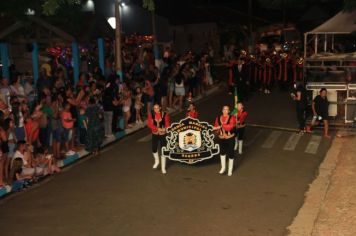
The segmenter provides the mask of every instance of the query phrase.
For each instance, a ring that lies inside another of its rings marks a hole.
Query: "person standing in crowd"
[[[307,92],[301,81],[296,81],[295,85],[294,83],[295,93],[290,94],[295,101],[296,105],[296,110],[297,118],[299,125],[299,134],[303,134],[305,131],[306,118],[307,98]]]
[[[66,103],[64,107],[64,110],[62,111],[61,118],[63,130],[64,140],[66,155],[73,155],[76,153],[72,150],[73,148],[72,144],[73,132],[74,122],[77,120],[73,118],[71,113],[70,111],[71,105],[68,103]]]
[[[26,99],[25,91],[23,86],[21,85],[21,81],[19,76],[18,76],[14,78],[13,82],[10,86],[11,95],[14,96],[16,96],[18,98],[19,102],[25,101]]]
[[[329,102],[327,98],[327,90],[324,88],[322,88],[319,93],[319,95],[315,97],[312,104],[313,118],[311,123],[310,126],[307,126],[307,132],[310,133],[312,129],[312,127],[320,123],[318,122],[323,122],[324,126],[324,137],[329,138],[330,138],[329,131],[329,127],[328,116],[329,118],[328,112],[329,106]]]
[[[232,176],[233,167],[234,159],[234,141],[235,141],[234,137],[235,135],[233,131],[235,127],[236,122],[233,116],[229,115],[230,111],[229,106],[223,106],[222,114],[216,118],[215,123],[213,130],[219,131],[218,135],[220,147],[220,152],[221,168],[218,174],[224,174],[226,169],[226,156],[228,159],[228,176]]]
[[[9,160],[8,156],[9,152],[8,138],[7,129],[8,129],[6,122],[7,119],[5,119],[2,123],[0,127],[0,138],[1,144],[2,162],[2,166],[0,169],[2,169],[2,179],[6,181],[8,177],[8,170],[9,172],[8,166]]]
[[[178,65],[175,65],[170,71],[170,72],[168,76],[168,109],[173,109],[173,101],[175,89],[174,82],[175,84],[175,76],[177,75],[178,71]]]
[[[143,93],[145,94],[146,100],[146,109],[148,114],[150,113],[152,108],[152,104],[154,104],[154,89],[152,83],[149,79],[146,79],[145,81],[145,85],[143,89]]]
[[[82,106],[79,110],[79,114],[78,121],[79,129],[80,143],[81,145],[85,145],[86,140],[87,136],[88,122],[87,117],[85,113],[85,110]]]
[[[175,85],[174,83],[175,89],[175,94],[176,96],[173,103],[173,107],[175,107],[177,106],[177,109],[180,111],[182,111],[183,107],[183,99],[185,95],[184,78],[183,72],[182,74],[180,71],[175,78]],[[178,106],[176,105],[178,104]]]
[[[8,107],[12,107],[11,106],[10,102],[11,90],[8,84],[8,80],[6,78],[2,78],[1,80],[0,89],[0,98]]]
[[[150,127],[152,134],[152,151],[154,159],[154,162],[153,169],[157,169],[159,165],[159,151],[161,155],[161,170],[163,174],[166,174],[166,157],[163,155],[162,150],[162,146],[163,148],[166,144],[166,130],[170,125],[170,118],[168,113],[162,111],[160,104],[155,104],[153,107],[153,112],[148,113],[148,118],[147,125],[149,129]]]
[[[98,155],[100,147],[103,141],[104,134],[102,126],[101,115],[101,113],[99,107],[96,102],[95,98],[91,97],[90,97],[88,106],[85,113],[87,117],[88,121],[87,138],[85,148],[88,152],[95,154],[93,155]]]
[[[63,129],[62,127],[60,113],[60,108],[58,97],[54,96],[53,97],[51,107],[53,111],[53,115],[51,120],[52,138],[52,149],[53,155],[55,159],[59,159],[60,157],[60,149],[62,138]]]
[[[46,68],[41,68],[41,71],[39,79],[37,82],[37,87],[38,91],[42,91],[45,88],[51,88],[52,86],[52,79],[50,74]]]
[[[17,102],[13,104],[13,108],[12,112],[14,120],[14,125],[15,125],[14,129],[15,135],[17,140],[25,140],[25,136],[24,121],[24,116],[21,108],[22,106],[23,105],[18,102]]]
[[[231,90],[233,87],[237,87],[238,94],[240,95],[240,100],[244,101],[246,100],[248,95],[247,86],[247,70],[246,66],[239,56],[235,62],[231,64],[231,67],[229,79],[229,84],[231,84],[232,85]]]
[[[39,120],[42,114],[41,110],[42,106],[40,104],[36,106],[34,111],[32,115],[31,115],[28,113],[26,113],[27,116],[25,120],[25,126],[26,140],[28,144],[34,148],[35,151],[37,147],[40,146],[39,139],[39,130],[40,132]]]
[[[105,86],[104,92],[102,98],[103,107],[104,111],[104,121],[105,133],[105,137],[110,138],[114,137],[113,136],[112,132],[113,114],[115,93],[115,83],[112,78]]]
[[[131,116],[131,107],[132,101],[131,92],[127,86],[126,85],[123,91],[123,101],[122,99],[123,104],[122,109],[123,109],[124,119],[125,125],[124,123],[125,129],[132,128],[132,125],[130,124],[129,123]]]
[[[198,119],[198,114],[199,116],[197,109],[196,111],[196,107],[194,103],[190,103],[187,111],[186,117],[195,118],[193,119]]]
[[[234,151],[238,150],[238,154],[242,155],[243,143],[244,136],[246,125],[246,123],[245,122],[248,115],[249,114],[245,111],[244,106],[242,102],[239,102],[237,105],[237,113],[235,114],[236,126],[236,133]]]

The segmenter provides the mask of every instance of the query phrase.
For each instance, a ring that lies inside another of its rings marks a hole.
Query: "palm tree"
[[[160,59],[159,53],[159,49],[158,47],[156,30],[155,13],[155,4],[154,0],[143,0],[143,8],[147,9],[150,13],[151,11],[152,25],[152,31],[154,42],[153,41],[154,50],[154,54],[155,60],[156,62],[159,58]]]

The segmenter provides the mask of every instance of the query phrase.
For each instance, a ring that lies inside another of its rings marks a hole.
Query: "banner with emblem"
[[[170,160],[177,161],[189,164],[193,164],[211,158],[215,155],[219,153],[219,145],[214,143],[213,125],[212,127],[208,122],[203,122],[197,119],[188,117],[183,119],[177,123],[173,123],[167,130],[167,145],[161,149],[163,149],[163,155],[167,156]]]

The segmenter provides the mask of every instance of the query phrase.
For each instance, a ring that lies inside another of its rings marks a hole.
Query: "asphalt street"
[[[308,186],[316,176],[316,172],[332,142],[321,137],[321,133],[299,136],[292,132],[266,128],[249,127],[246,132],[245,148],[243,154],[235,164],[235,170],[232,177],[218,175],[220,164],[218,156],[210,160],[192,166],[184,164],[168,161],[167,174],[163,175],[158,171],[152,170],[153,159],[150,150],[150,138],[148,130],[144,130],[127,137],[105,149],[101,156],[87,159],[34,188],[11,196],[0,201],[0,223],[1,235],[67,235],[227,235],[286,235],[286,230],[302,205]],[[247,109],[250,113],[249,121],[262,124],[292,128],[296,127],[293,102],[289,100],[289,94],[276,92],[269,95],[259,94],[252,96],[247,104]],[[216,93],[198,105],[201,119],[213,123],[214,118],[220,113],[222,104],[233,104],[233,98],[225,93]],[[179,120],[179,115],[171,120]]]

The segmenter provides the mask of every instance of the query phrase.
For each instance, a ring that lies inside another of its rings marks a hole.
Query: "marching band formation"
[[[229,106],[223,106],[222,110],[222,114],[216,117],[213,129],[220,147],[220,156],[221,166],[219,174],[225,174],[227,165],[227,175],[232,177],[235,155],[241,155],[243,150],[243,140],[246,126],[245,122],[248,114],[244,109],[243,102],[248,99],[248,94],[250,90],[258,90],[267,94],[271,93],[272,86],[277,82],[281,89],[287,89],[296,82],[302,80],[303,70],[302,71],[304,60],[295,52],[290,53],[292,56],[285,52],[280,53],[276,51],[267,52],[262,52],[258,54],[248,54],[245,50],[235,52],[234,57],[229,64],[229,75],[228,82],[230,93],[235,92],[235,109],[231,112]],[[157,169],[161,160],[161,172],[166,175],[166,156],[162,154],[162,149],[166,144],[167,129],[170,125],[170,118],[168,113],[164,112],[159,104],[153,106],[153,112],[148,115],[148,121],[147,126],[151,129],[152,135],[152,151],[154,159],[153,169]],[[195,105],[190,101],[186,115],[188,117],[198,119],[198,112]]]
[[[246,126],[245,121],[247,117],[247,113],[244,109],[243,102],[237,103],[235,113],[230,111],[229,106],[223,106],[222,110],[222,114],[215,119],[215,123],[213,129],[215,132],[220,148],[220,152],[221,168],[218,174],[224,174],[226,170],[226,162],[228,159],[228,176],[232,176],[235,154],[242,154],[244,132]],[[162,154],[162,149],[167,143],[166,137],[167,133],[167,129],[170,125],[170,117],[168,113],[164,112],[159,104],[155,104],[153,108],[153,112],[148,115],[147,127],[152,131],[152,153],[154,160],[153,169],[157,169],[161,160],[161,172],[166,175],[166,156]],[[190,102],[186,116],[196,119],[198,118],[198,112],[194,104]]]
[[[277,82],[281,89],[285,90],[297,81],[301,81],[303,78],[303,66],[304,60],[297,51],[293,50],[289,53],[285,52],[270,51],[266,51],[254,54],[248,54],[244,49],[238,52],[235,52],[234,57],[229,63],[229,77],[228,84],[231,90],[236,85],[239,89],[240,99],[243,101],[247,99],[249,89],[254,91],[258,90],[267,94],[271,93],[272,86]]]

